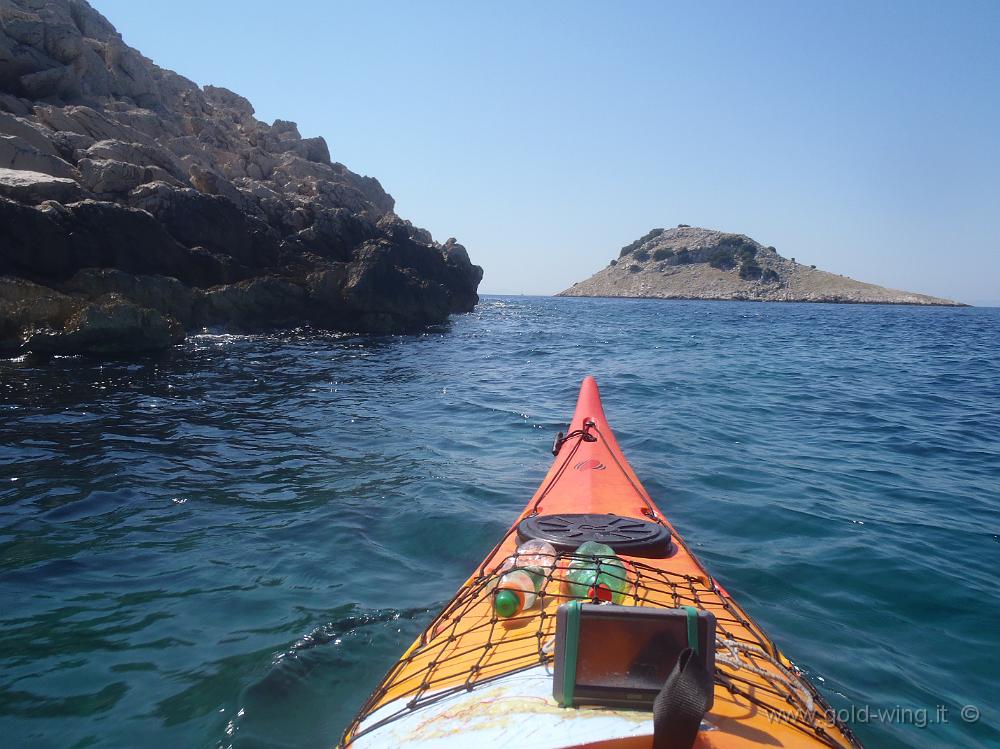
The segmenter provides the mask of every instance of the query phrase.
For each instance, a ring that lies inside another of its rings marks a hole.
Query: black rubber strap
[[[663,687],[655,699],[653,708],[654,720],[653,749],[690,749],[696,740],[702,719],[708,709],[714,685],[713,680],[692,648],[686,648],[681,653],[674,668],[666,680]]]

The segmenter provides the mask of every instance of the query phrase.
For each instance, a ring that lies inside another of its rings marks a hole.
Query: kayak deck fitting
[[[653,712],[603,707],[563,708],[554,701],[552,667],[557,608],[569,600],[563,582],[580,534],[598,533],[627,566],[629,585],[622,604],[646,607],[693,607],[711,612],[716,619],[714,704],[702,722],[695,747],[861,747],[848,728],[836,720],[822,696],[701,565],[652,501],[623,455],[605,417],[595,380],[585,378],[568,435],[556,439],[553,466],[519,518],[435,619],[389,671],[344,734],[341,747],[444,747],[629,748],[652,747]],[[492,595],[502,566],[527,536],[552,541],[558,560],[539,590],[539,604],[505,620],[494,612]]]

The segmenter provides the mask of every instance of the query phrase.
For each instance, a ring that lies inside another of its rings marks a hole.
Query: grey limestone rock
[[[77,201],[85,197],[85,192],[79,183],[72,179],[31,171],[0,168],[0,195],[22,203],[34,205],[50,200],[62,203]]]
[[[183,326],[224,325],[245,330],[304,323],[339,330],[384,332],[415,329],[473,309],[482,272],[453,239],[444,245],[394,214],[394,202],[376,179],[354,173],[333,159],[323,137],[302,137],[297,124],[286,120],[258,121],[249,100],[222,87],[198,85],[157,65],[126,45],[112,25],[84,0],[0,0],[0,269],[8,289],[20,289],[21,296],[0,306],[0,345],[24,350],[109,352],[169,345]]]

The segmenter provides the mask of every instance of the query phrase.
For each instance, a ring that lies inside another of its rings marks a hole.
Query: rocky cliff
[[[336,330],[385,332],[412,330],[474,308],[482,272],[453,238],[442,244],[393,212],[394,201],[374,178],[359,176],[333,160],[323,137],[302,137],[293,121],[257,121],[251,102],[227,89],[198,85],[151,62],[126,44],[110,23],[83,0],[0,0],[0,348],[54,353],[127,351],[162,348],[183,338],[185,330],[211,325],[246,330],[305,324]]]
[[[622,249],[618,258],[586,280],[575,284],[558,296],[643,297],[653,298],[897,304],[963,306],[950,300],[877,286],[803,265],[779,255],[774,247],[765,247],[747,236],[681,225],[672,229],[655,229]]]

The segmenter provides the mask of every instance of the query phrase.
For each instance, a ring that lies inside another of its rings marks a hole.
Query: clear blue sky
[[[653,227],[684,223],[741,232],[809,264],[866,281],[978,303],[1000,302],[1000,2],[571,3],[567,2],[269,2],[92,0],[131,44],[158,63],[199,82],[225,86],[251,99],[261,120],[294,119],[304,136],[325,135],[334,159],[378,179],[396,199],[398,213],[443,239],[456,235],[486,272],[481,292],[552,294],[604,266],[620,247]]]

